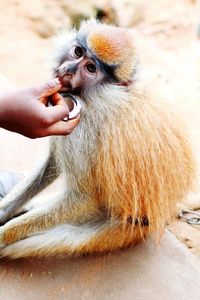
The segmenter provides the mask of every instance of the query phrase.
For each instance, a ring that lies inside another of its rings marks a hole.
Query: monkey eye
[[[90,63],[86,65],[86,67],[88,71],[88,72],[93,73],[95,73],[97,68],[96,67],[94,64]]]
[[[74,50],[74,54],[79,58],[83,56],[84,52],[82,48],[80,46],[76,46]]]

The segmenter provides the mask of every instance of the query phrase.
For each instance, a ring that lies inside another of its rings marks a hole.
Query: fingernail
[[[62,85],[61,80],[60,82],[59,78],[55,78],[55,80],[54,78],[55,84],[60,85]]]
[[[48,83],[47,81],[47,85],[48,85],[50,89],[54,89],[55,87],[57,90],[58,86],[62,87],[62,84],[58,78],[53,78],[55,79],[51,79]]]

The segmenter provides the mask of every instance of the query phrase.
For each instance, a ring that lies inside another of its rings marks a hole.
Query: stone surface
[[[200,273],[200,269],[199,260],[194,256],[170,233],[166,232],[159,247],[152,240],[132,248],[126,249],[117,253],[94,257],[90,256],[80,258],[34,259],[23,259],[7,262],[1,262],[0,267],[0,299],[13,300],[19,299],[22,300],[55,300],[68,299],[79,300],[85,299],[92,300],[129,299],[168,300],[186,300],[191,299],[196,300],[200,299],[200,291],[199,287]]]

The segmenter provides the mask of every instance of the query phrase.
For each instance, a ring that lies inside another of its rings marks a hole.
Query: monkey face
[[[80,94],[82,90],[89,88],[103,82],[105,78],[105,74],[100,70],[98,61],[89,53],[87,49],[76,42],[72,45],[67,54],[60,64],[56,70],[56,75],[60,80],[63,85],[63,89],[60,91],[63,91],[75,94]]]
[[[137,61],[135,53],[135,46],[132,37],[132,33],[128,30],[108,25],[102,24],[93,19],[89,21],[82,22],[78,30],[73,30],[68,33],[63,33],[56,38],[56,48],[54,70],[54,75],[58,77],[63,84],[63,91],[83,97],[91,87],[96,87],[102,84],[106,84],[129,85],[135,73],[137,65]]]

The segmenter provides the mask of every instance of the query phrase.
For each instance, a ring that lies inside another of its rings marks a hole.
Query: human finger
[[[74,129],[78,124],[80,122],[80,118],[78,116],[76,119],[70,120],[66,122],[64,121],[59,121],[55,123],[48,127],[46,135],[69,135]]]
[[[41,103],[42,101],[42,103],[46,102],[46,98],[47,98],[52,95],[58,91],[62,88],[62,85],[58,78],[54,78],[54,79],[48,81],[44,83],[39,86],[36,87],[36,92]]]
[[[45,105],[46,107],[49,103],[54,106],[55,105],[64,105],[68,106],[67,105],[64,100],[62,96],[57,92],[53,93],[53,94],[49,96],[45,96],[39,97],[39,101]]]

